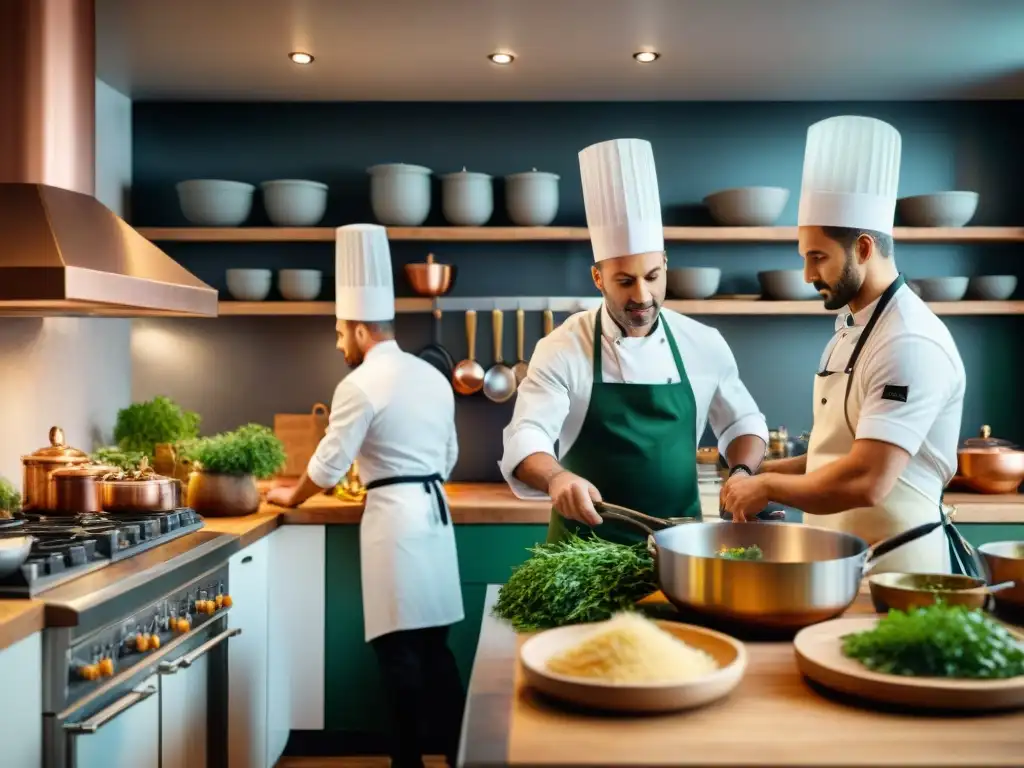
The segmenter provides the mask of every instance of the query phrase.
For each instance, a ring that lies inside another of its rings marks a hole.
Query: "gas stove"
[[[167,512],[120,514],[53,515],[24,513],[14,518],[0,521],[0,538],[28,535],[34,538],[29,558],[14,574],[0,580],[0,597],[31,597],[117,561],[130,557],[202,528],[203,520],[193,509],[184,508]]]

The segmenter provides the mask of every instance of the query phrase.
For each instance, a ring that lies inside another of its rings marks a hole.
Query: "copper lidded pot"
[[[1008,441],[991,437],[991,428],[986,425],[981,428],[979,437],[966,439],[958,453],[958,470],[955,479],[972,490],[979,493],[1002,494],[1016,493],[1024,478],[1024,452]]]
[[[54,473],[58,470],[80,467],[92,463],[87,453],[66,445],[63,429],[54,425],[49,432],[49,445],[21,458],[23,466],[23,510],[59,510],[57,484]]]

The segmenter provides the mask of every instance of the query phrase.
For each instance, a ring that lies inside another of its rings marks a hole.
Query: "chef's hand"
[[[720,494],[721,509],[730,513],[734,522],[743,522],[754,519],[761,513],[770,501],[767,494],[767,487],[763,477],[758,475],[749,476],[744,473],[737,473],[727,480]]]
[[[557,474],[549,481],[548,492],[554,507],[563,517],[592,526],[600,525],[602,520],[595,510],[593,502],[603,500],[597,488],[587,480],[573,473],[563,470]]]
[[[284,507],[292,507],[296,506],[293,502],[292,497],[294,488],[289,487],[276,487],[267,492],[266,502]]]

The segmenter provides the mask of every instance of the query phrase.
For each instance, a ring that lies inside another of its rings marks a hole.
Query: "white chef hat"
[[[391,260],[386,228],[375,224],[353,224],[336,228],[336,264],[335,271],[336,293],[336,315],[337,319],[366,322],[378,322],[394,320],[394,292]]]
[[[892,233],[897,196],[901,150],[901,136],[894,127],[878,119],[860,116],[836,116],[813,124],[808,128],[798,220],[799,226],[832,226],[873,230],[888,234]]]
[[[591,145],[579,153],[583,193],[588,227],[596,262],[628,255],[664,250],[664,238],[659,191],[652,147],[649,141],[635,139],[617,139]]]

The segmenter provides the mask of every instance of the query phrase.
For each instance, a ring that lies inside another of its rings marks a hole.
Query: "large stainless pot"
[[[754,628],[796,630],[840,615],[855,601],[863,578],[881,557],[941,526],[944,521],[937,519],[872,546],[854,535],[790,523],[762,522],[743,524],[688,522],[684,519],[657,519],[629,509],[603,503],[594,503],[601,517],[627,522],[649,533],[648,545],[655,560],[659,584],[666,597],[680,609]],[[759,546],[765,559],[758,561],[729,560],[716,555],[723,548],[755,546]]]
[[[1013,581],[1016,586],[998,592],[994,596],[997,607],[1004,606],[1019,610],[1024,609],[1024,541],[1000,541],[986,543],[977,548],[988,572],[990,583]]]

